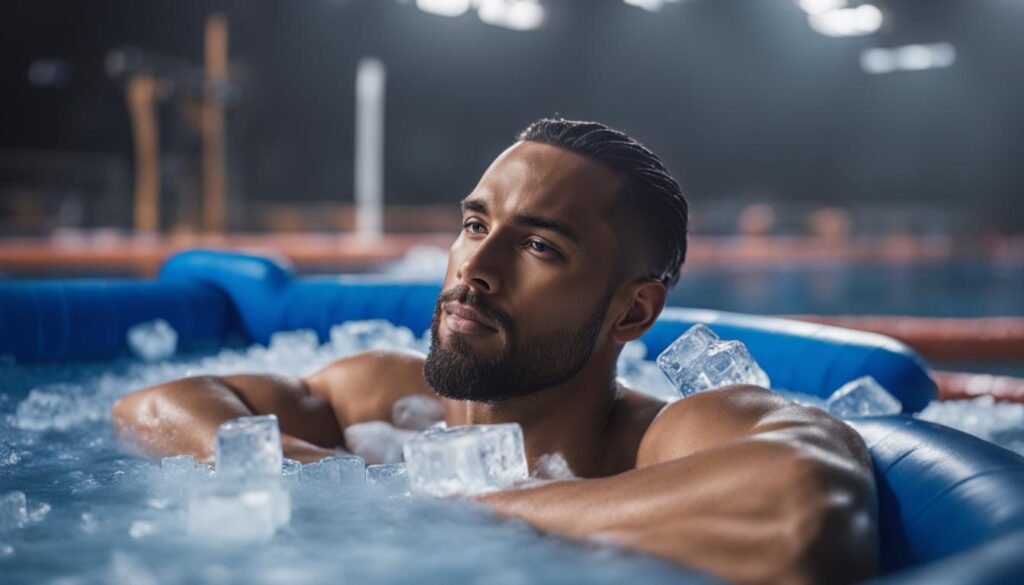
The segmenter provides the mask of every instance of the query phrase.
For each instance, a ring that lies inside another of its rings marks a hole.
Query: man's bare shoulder
[[[801,428],[811,435],[817,435],[825,441],[840,443],[857,443],[853,431],[821,410],[795,404],[762,387],[738,385],[699,393],[678,401],[665,408],[647,429],[639,448],[637,459],[637,468],[684,457],[756,433],[770,432],[773,428]]]
[[[375,350],[352,355],[338,360],[304,380],[311,393],[329,399],[336,413],[343,413],[344,420],[338,420],[343,428],[352,424],[376,420],[390,420],[392,403],[405,396],[419,394],[436,397],[424,379],[423,370],[424,356],[420,353],[409,351]]]

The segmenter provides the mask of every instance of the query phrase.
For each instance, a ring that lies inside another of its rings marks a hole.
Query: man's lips
[[[447,314],[458,319],[475,322],[481,326],[496,332],[497,328],[493,322],[487,319],[479,312],[472,308],[457,302],[449,302],[444,305],[444,309]]]

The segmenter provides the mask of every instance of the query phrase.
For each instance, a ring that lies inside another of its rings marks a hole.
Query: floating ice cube
[[[0,467],[11,466],[18,464],[21,460],[21,457],[15,449],[13,445],[9,444],[5,439],[0,438]]]
[[[670,402],[680,399],[680,393],[655,362],[643,361],[631,364],[628,368],[619,368],[618,373],[620,381],[630,388],[642,393]]]
[[[298,481],[302,479],[302,474],[303,464],[299,461],[292,459],[285,458],[282,462],[282,477],[287,481]]]
[[[352,455],[336,455],[302,466],[302,479],[306,482],[329,483],[348,485],[360,485],[366,483],[366,468],[365,461],[360,457]]]
[[[133,354],[140,359],[147,362],[165,359],[174,355],[176,350],[178,338],[177,333],[166,320],[159,319],[137,324],[128,329],[127,340],[129,347]]]
[[[533,479],[564,481],[578,479],[571,469],[564,457],[561,453],[554,453],[541,455],[537,460],[535,468],[531,476]]]
[[[415,343],[415,337],[411,330],[405,327],[397,327],[386,320],[380,319],[360,321],[351,321],[333,326],[330,330],[331,345],[337,354],[342,356],[374,349],[384,349],[391,348],[396,349],[412,347]]]
[[[273,415],[243,417],[227,421],[221,425],[217,432],[216,441],[216,472],[219,477],[240,477],[281,476],[283,455],[277,416]]]
[[[14,530],[24,526],[29,522],[27,500],[25,494],[19,491],[13,491],[0,495],[0,532]]]
[[[165,475],[178,476],[191,476],[197,474],[197,464],[195,458],[190,455],[177,455],[179,456],[166,457],[162,458],[160,463],[161,473]]]
[[[15,426],[21,429],[35,431],[65,431],[84,424],[101,420],[106,414],[100,401],[94,396],[89,396],[81,386],[70,384],[59,383],[41,386],[31,390],[26,398],[18,405],[13,422]]]
[[[301,330],[275,332],[271,335],[268,347],[271,351],[276,352],[295,354],[302,354],[314,352],[319,348],[319,339],[316,331],[309,329],[299,329]]]
[[[376,489],[387,495],[393,496],[406,494],[409,490],[409,483],[407,471],[405,464],[399,463],[391,463],[393,464],[370,465],[366,469],[367,482]]]
[[[447,496],[459,494],[470,495],[506,488],[528,477],[522,430],[517,423],[493,425],[472,425],[433,430],[421,434],[405,442],[404,453],[411,486],[414,491],[439,496]]]
[[[768,376],[752,357],[744,345],[737,341],[720,341],[719,337],[704,325],[697,323],[675,341],[659,355],[656,362],[683,396],[733,384],[749,384],[766,387],[771,384]]]
[[[194,485],[189,494],[186,523],[189,534],[212,541],[249,542],[261,542],[270,539],[278,529],[290,522],[291,510],[290,495],[282,486],[278,478],[246,483],[220,480]]]
[[[384,463],[396,463],[402,461],[402,451],[404,442],[417,435],[415,431],[399,429],[388,423],[381,421],[371,421],[350,425],[344,429],[344,434],[346,445],[351,452],[362,457],[368,462],[373,464]]]
[[[445,411],[442,403],[436,399],[421,395],[409,395],[396,400],[392,407],[392,422],[397,427],[413,430],[426,430],[444,418]]]
[[[129,530],[129,535],[134,539],[139,539],[147,537],[157,533],[159,531],[157,525],[152,522],[144,520],[136,520],[131,523]]]
[[[845,418],[868,416],[877,416],[899,414],[902,410],[902,403],[894,397],[871,376],[864,376],[846,384],[834,392],[826,401],[827,411],[834,416]]]
[[[809,394],[789,391],[781,389],[773,389],[773,392],[780,396],[797,404],[805,406],[810,406],[818,408],[822,410],[827,410],[827,408],[825,400],[817,396]]]

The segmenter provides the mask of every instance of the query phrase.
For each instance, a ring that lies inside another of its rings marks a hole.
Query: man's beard
[[[437,301],[431,328],[431,344],[424,366],[425,380],[437,394],[450,399],[495,402],[521,397],[558,385],[572,378],[586,365],[592,353],[612,295],[606,295],[596,310],[579,329],[570,329],[522,344],[511,318],[487,305],[481,296],[472,292],[467,286],[461,285],[441,293]],[[502,352],[494,357],[484,358],[474,355],[472,344],[455,332],[448,336],[449,347],[442,347],[439,335],[440,319],[446,315],[442,306],[452,300],[472,307],[497,324],[497,328],[504,332],[506,344]]]

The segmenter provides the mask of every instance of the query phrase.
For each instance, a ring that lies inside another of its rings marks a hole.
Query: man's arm
[[[759,388],[733,387],[693,396],[670,406],[653,422],[641,445],[636,470],[607,478],[556,483],[536,488],[504,492],[480,498],[504,515],[522,518],[541,529],[573,538],[608,540],[740,583],[774,583],[853,582],[869,576],[875,571],[876,539],[873,478],[869,457],[860,439],[849,427],[818,410],[794,406]]]
[[[213,461],[216,430],[224,421],[243,416],[275,414],[279,420],[285,457],[307,462],[331,455],[334,447],[344,446],[344,426],[371,420],[390,420],[390,405],[399,396],[423,391],[422,358],[412,354],[385,352],[368,352],[339,360],[305,379],[262,375],[202,376],[173,381],[135,392],[120,399],[113,407],[113,421],[117,435],[132,440],[150,455],[190,454],[203,461]]]

